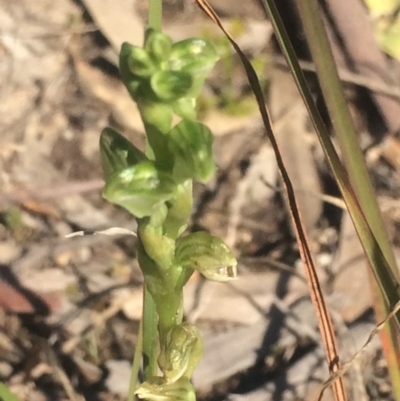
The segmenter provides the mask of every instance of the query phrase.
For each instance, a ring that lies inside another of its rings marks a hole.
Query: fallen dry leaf
[[[21,288],[18,289],[0,280],[0,309],[3,309],[9,312],[25,314],[42,314],[46,315],[52,312],[55,312],[61,309],[62,305],[62,296],[59,292],[37,293]]]

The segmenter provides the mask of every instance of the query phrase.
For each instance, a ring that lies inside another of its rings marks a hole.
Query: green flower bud
[[[171,151],[175,156],[174,176],[178,179],[183,179],[192,178],[202,182],[208,181],[214,173],[216,168],[213,159],[213,152],[212,148],[213,142],[213,136],[210,130],[203,124],[190,120],[183,120],[171,130],[169,136],[169,147]]]
[[[176,71],[183,71],[191,74],[193,78],[193,84],[191,94],[191,96],[196,97],[199,95],[205,79],[218,60],[218,55],[213,45],[209,41],[198,38],[192,38],[178,42],[173,45],[169,61],[170,69]]]
[[[173,383],[167,383],[162,377],[153,377],[139,386],[135,392],[135,393],[140,399],[144,399],[150,401],[196,401],[195,391],[193,386],[187,378],[183,377],[178,381]]]
[[[129,68],[128,61],[129,56],[134,46],[126,42],[124,42],[121,47],[120,53],[119,56],[119,66],[121,75],[124,82],[127,83],[132,79],[132,74]]]
[[[167,382],[171,383],[175,382],[184,376],[190,378],[196,366],[197,366],[201,359],[203,348],[200,331],[195,326],[189,323],[183,323],[171,329],[168,333],[165,346],[160,355],[159,360],[159,364],[162,371]]]
[[[175,263],[180,265],[185,268],[197,270],[207,278],[214,281],[223,282],[237,278],[237,262],[229,247],[220,239],[205,232],[196,232],[180,239],[176,242],[175,257]]]
[[[144,161],[114,174],[107,180],[103,193],[103,197],[109,201],[123,207],[138,218],[152,215],[162,204],[173,196],[176,185],[172,178],[169,174],[162,171],[158,171],[152,162],[148,161]]]
[[[184,71],[194,73],[199,73],[201,72],[205,74],[210,71],[218,60],[218,55],[213,45],[208,40],[197,38],[190,38],[173,44],[169,60],[170,68],[176,71]]]
[[[155,61],[158,63],[168,59],[172,48],[172,42],[171,38],[167,35],[155,30],[151,28],[146,31],[146,35],[144,48],[153,59]]]
[[[166,71],[158,71],[154,73],[151,77],[150,84],[152,89],[156,95],[160,100],[170,102],[178,99],[187,95],[190,91],[192,87],[193,80],[191,74],[181,71],[174,71],[168,70]]]
[[[105,181],[113,174],[147,159],[143,152],[142,152],[123,136],[111,128],[105,128],[102,132],[100,138],[100,150],[101,164]]]
[[[127,59],[128,65],[130,70],[133,75],[143,78],[148,78],[156,71],[156,67],[153,61],[145,49],[136,46],[132,46],[129,55]]]

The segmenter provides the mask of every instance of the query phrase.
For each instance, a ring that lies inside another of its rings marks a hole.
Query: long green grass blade
[[[136,388],[137,388],[138,378],[141,363],[141,359],[143,347],[143,318],[140,322],[139,330],[135,350],[132,366],[128,396],[128,401],[134,401]]]
[[[399,274],[391,246],[384,228],[375,193],[370,180],[348,107],[346,102],[337,70],[322,20],[319,16],[317,0],[299,0],[297,4],[300,12],[309,46],[313,55],[319,81],[335,132],[338,138],[351,183],[368,222],[391,268],[393,276],[398,280]]]
[[[329,164],[333,172],[357,231],[379,286],[373,285],[373,292],[375,296],[375,307],[379,320],[383,319],[399,300],[398,272],[390,244],[385,231],[375,196],[356,137],[356,134],[351,121],[325,31],[318,13],[318,3],[314,0],[301,0],[297,2],[313,56],[321,86],[335,131],[338,135],[343,154],[348,171],[347,175],[330,140],[329,135],[313,100],[284,26],[272,0],[262,0],[274,26],[275,32],[291,69],[299,90],[308,109]],[[396,396],[400,401],[400,371],[397,357],[399,349],[397,336],[400,318],[398,313],[396,324],[392,324],[382,332],[382,339]]]
[[[307,108],[318,135],[320,141],[328,162],[332,170],[354,223],[359,236],[378,282],[389,304],[393,307],[399,298],[399,290],[396,278],[393,273],[390,265],[374,235],[357,197],[351,186],[349,178],[330,139],[328,131],[315,104],[299,64],[295,53],[282,21],[273,1],[271,0],[262,0],[271,18],[279,43],[293,73],[294,78]]]

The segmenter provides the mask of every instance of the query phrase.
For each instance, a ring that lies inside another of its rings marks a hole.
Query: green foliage
[[[386,53],[399,60],[400,60],[400,18],[399,14],[400,4],[400,0],[367,0],[366,3],[373,19],[376,37],[381,47]]]
[[[398,0],[365,0],[365,2],[368,7],[370,11],[372,16],[376,17],[377,16],[387,15],[395,12],[396,9],[400,7],[400,1]]]
[[[6,223],[9,228],[14,231],[22,229],[23,225],[22,217],[21,212],[18,208],[13,208],[6,212],[5,219]]]
[[[19,401],[18,397],[13,394],[1,381],[0,383],[0,401]]]
[[[195,393],[189,380],[202,355],[202,341],[198,330],[191,324],[182,322],[183,314],[183,287],[195,269],[211,280],[226,281],[236,277],[236,260],[227,245],[221,240],[206,233],[195,233],[182,237],[192,208],[192,180],[207,182],[215,172],[215,164],[213,158],[213,135],[206,126],[196,121],[196,101],[207,75],[218,59],[217,53],[209,41],[195,38],[174,43],[163,33],[150,29],[146,32],[144,47],[139,48],[124,42],[120,55],[120,70],[122,79],[128,91],[138,106],[144,125],[147,137],[147,148],[144,154],[119,133],[109,127],[103,130],[100,139],[101,162],[106,182],[102,196],[109,201],[124,208],[138,219],[138,261],[144,276],[145,286],[153,301],[157,312],[159,349],[158,364],[163,376],[153,376],[158,369],[151,365],[151,347],[157,348],[151,341],[152,334],[146,335],[146,319],[144,325],[145,372],[150,372],[136,392],[139,398],[158,401],[178,400],[195,401]],[[183,118],[177,125],[172,126],[173,113]],[[146,318],[150,315],[145,309]]]

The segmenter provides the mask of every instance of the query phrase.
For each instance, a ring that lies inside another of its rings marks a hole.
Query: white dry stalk
[[[72,238],[77,236],[94,235],[105,235],[109,236],[124,235],[128,235],[135,236],[136,238],[137,234],[136,233],[130,230],[124,228],[116,227],[111,227],[113,228],[105,229],[107,230],[89,232],[87,231],[79,231],[75,232],[65,235],[65,238]]]

